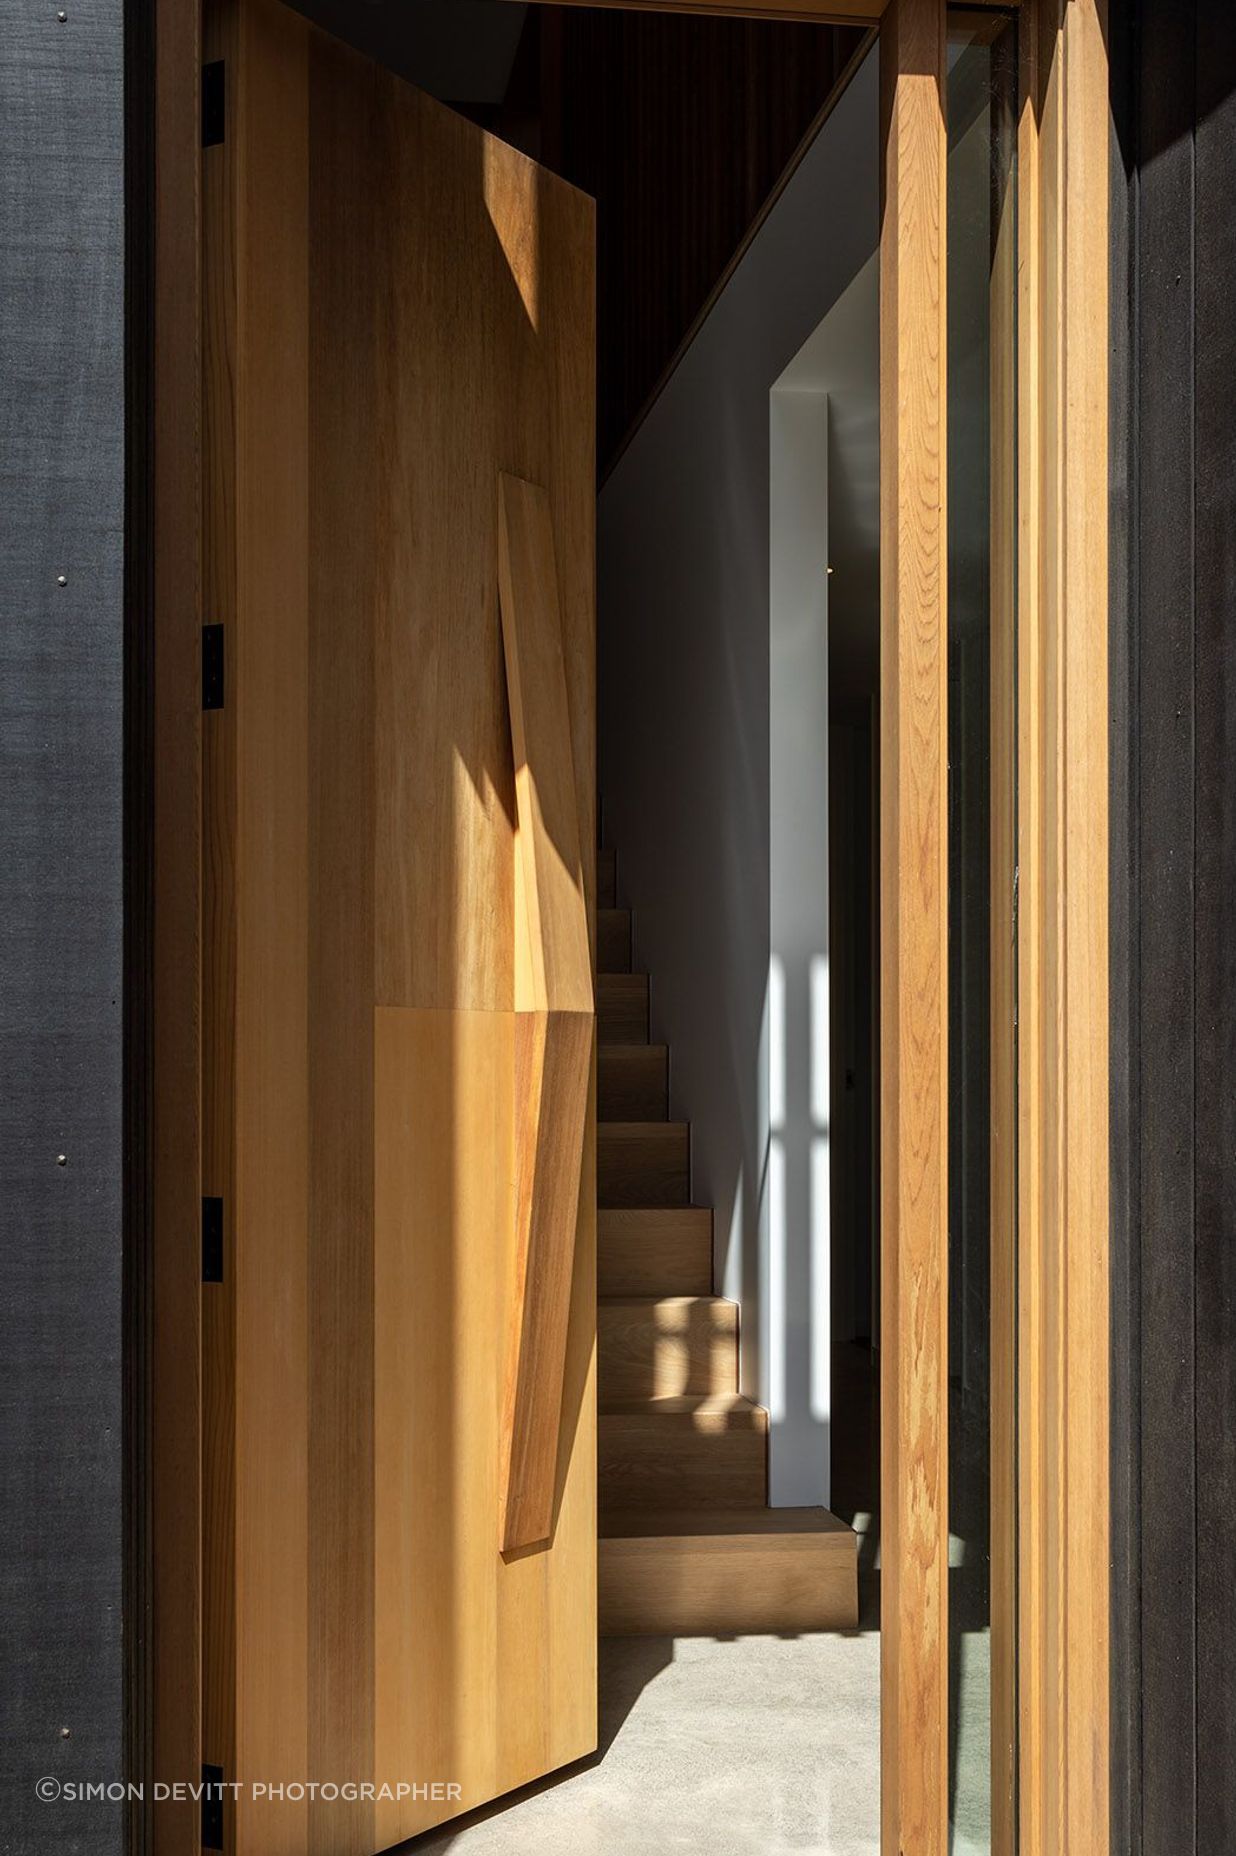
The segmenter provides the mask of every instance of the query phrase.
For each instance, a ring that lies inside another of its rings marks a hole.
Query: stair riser
[[[712,1394],[730,1394],[738,1392],[738,1330],[736,1305],[710,1296],[690,1303],[667,1297],[656,1303],[600,1303],[598,1309],[598,1394],[602,1405],[611,1401]]]
[[[597,908],[612,908],[616,906],[616,855],[613,850],[601,849],[597,855]]]
[[[857,1560],[853,1539],[807,1536],[768,1541],[716,1536],[703,1539],[600,1539],[597,1596],[602,1635],[640,1635],[740,1634],[848,1629],[857,1627]]]
[[[689,1200],[689,1141],[685,1124],[645,1124],[634,1133],[619,1130],[619,1125],[601,1123],[598,1128],[597,1157],[598,1205],[608,1208],[685,1206]]]
[[[631,967],[631,918],[628,910],[600,909],[597,920],[597,968],[599,973],[614,974],[629,972]]]
[[[695,1208],[671,1209],[650,1212],[626,1210],[600,1211],[598,1221],[598,1293],[603,1296],[638,1295],[707,1295],[712,1291],[712,1214]]]
[[[653,1121],[665,1119],[668,1114],[668,1047],[648,1045],[632,1047],[603,1046],[599,1054],[598,1071],[598,1114],[601,1121]]]
[[[766,1432],[750,1427],[704,1432],[668,1416],[634,1420],[601,1412],[598,1421],[598,1478],[603,1501],[614,1508],[639,1509],[658,1508],[761,1507],[766,1499]]]
[[[615,975],[599,974],[597,978],[596,997],[599,1042],[603,1045],[642,1045],[649,1041],[649,1004],[647,975]]]

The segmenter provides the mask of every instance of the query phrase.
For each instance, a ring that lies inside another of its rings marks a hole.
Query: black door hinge
[[[222,1197],[202,1197],[202,1281],[209,1283],[222,1283],[224,1267],[224,1203]]]
[[[223,60],[215,60],[205,64],[202,68],[201,115],[202,145],[206,147],[222,143],[225,138],[225,66]]]
[[[224,708],[224,627],[220,622],[202,626],[202,706],[204,710],[215,710]]]
[[[201,1817],[201,1846],[203,1850],[222,1851],[224,1847],[224,1835],[223,1794],[224,1772],[221,1766],[204,1764],[202,1768]]]

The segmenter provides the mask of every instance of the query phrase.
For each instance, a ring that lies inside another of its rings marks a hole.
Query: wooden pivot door
[[[596,1746],[594,1060],[589,947],[594,889],[593,218],[590,200],[271,0],[210,0],[205,27],[207,145],[203,152],[204,737],[203,744],[203,1747],[223,1804],[203,1828],[237,1856],[375,1852],[587,1754]]]

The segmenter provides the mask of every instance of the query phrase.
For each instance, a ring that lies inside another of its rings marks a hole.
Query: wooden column
[[[941,1856],[947,1846],[947,1088],[946,637],[945,9],[942,0],[892,0],[881,28],[882,121],[885,151],[881,241],[881,590],[882,1498],[882,1846],[887,1855]]]

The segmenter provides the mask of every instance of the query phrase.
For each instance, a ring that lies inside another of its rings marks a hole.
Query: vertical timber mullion
[[[1016,570],[1016,197],[1013,150],[1016,98],[1004,60],[993,90],[992,170],[995,212],[990,289],[991,658],[990,663],[990,1053],[991,1272],[990,1491],[991,1856],[1016,1856],[1017,1581],[1017,1468],[1016,1435],[1017,1298],[1016,893]]]
[[[1061,1538],[1064,1688],[1065,1848],[1070,1856],[1108,1849],[1109,1513],[1109,1038],[1107,905],[1108,831],[1108,343],[1109,99],[1104,0],[1071,0],[1064,27],[1065,227],[1063,241],[1064,516],[1061,633],[1063,712],[1059,723],[1064,770],[1060,818],[1063,935],[1062,1211],[1064,1216],[1063,1405],[1066,1441]]]
[[[1021,1856],[1088,1856],[1109,1849],[1108,271],[1109,103],[1104,0],[1025,0],[1021,32],[1024,87],[1019,141],[1019,1734]]]
[[[891,0],[881,25],[881,87],[884,160],[881,241],[881,1032],[882,1056],[882,1848],[885,1856],[942,1856],[947,1846],[947,872],[945,111],[946,23],[944,0]]]
[[[1043,802],[1038,741],[1044,686],[1042,641],[1038,618],[1043,570],[1041,543],[1047,487],[1041,471],[1043,356],[1038,335],[1042,301],[1041,176],[1044,140],[1041,71],[1050,52],[1040,44],[1038,9],[1025,8],[1019,22],[1018,223],[1018,624],[1018,940],[1018,1194],[1017,1375],[1018,1537],[1018,1823],[1020,1856],[1036,1856],[1042,1847],[1042,1797],[1031,1777],[1042,1770],[1045,1714],[1044,1671],[1037,1649],[1043,1630],[1045,1551],[1043,1504],[1033,1495],[1043,1484],[1045,1451],[1042,1365],[1044,1353],[1040,1212],[1044,1175],[1042,939]]]

